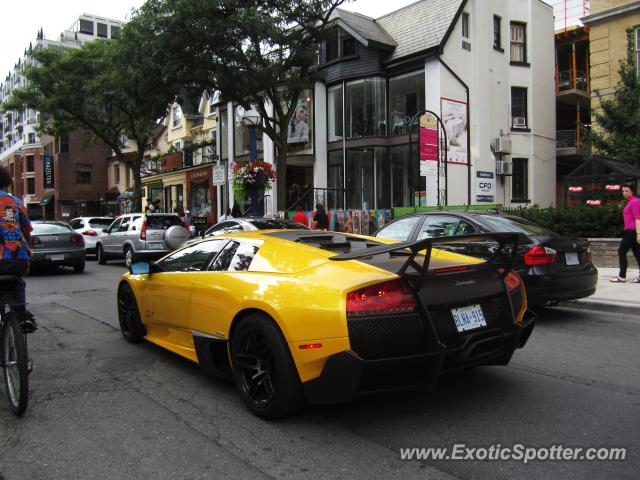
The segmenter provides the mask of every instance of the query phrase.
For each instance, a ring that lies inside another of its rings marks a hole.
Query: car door
[[[150,275],[144,284],[141,305],[141,314],[147,327],[153,330],[153,337],[164,338],[169,342],[183,348],[193,348],[192,336],[187,329],[192,284],[200,276],[208,274],[208,268],[212,260],[223,248],[229,240],[223,239],[210,239],[179,250],[158,261],[154,267],[161,270]]]
[[[189,315],[189,330],[202,332],[213,335],[220,336],[226,332],[239,307],[239,300],[253,288],[263,288],[256,282],[252,273],[247,272],[261,244],[260,240],[238,239],[231,239],[211,263],[210,271],[194,277],[192,288]]]
[[[120,217],[114,221],[108,229],[103,232],[103,236],[101,237],[101,241],[104,251],[108,253],[112,253],[115,248],[115,242],[117,238],[115,235],[118,231],[123,221],[124,217]]]

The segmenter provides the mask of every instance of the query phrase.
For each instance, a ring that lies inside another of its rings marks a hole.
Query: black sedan
[[[33,232],[31,232],[32,240],[32,254],[31,263],[32,267],[49,266],[69,266],[73,267],[75,272],[80,273],[84,271],[86,254],[84,240],[81,234],[77,234],[66,222],[52,221],[32,221]]]
[[[466,212],[439,212],[417,213],[399,218],[380,229],[375,235],[382,238],[404,241],[408,240],[415,241],[425,238],[491,232],[510,232],[519,234],[519,249],[514,268],[521,276],[525,284],[529,306],[555,305],[559,300],[569,300],[587,297],[595,292],[597,280],[597,270],[592,263],[589,244],[586,239],[561,236],[541,226],[518,217],[487,212],[464,211]],[[481,254],[483,250],[490,255],[491,243],[475,242],[463,246],[451,247]]]

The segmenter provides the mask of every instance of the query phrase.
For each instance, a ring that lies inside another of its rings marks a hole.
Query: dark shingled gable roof
[[[333,13],[331,18],[346,29],[351,29],[356,36],[360,36],[359,40],[366,44],[370,41],[384,46],[395,47],[397,44],[393,38],[372,18],[361,14],[340,9],[336,9]]]

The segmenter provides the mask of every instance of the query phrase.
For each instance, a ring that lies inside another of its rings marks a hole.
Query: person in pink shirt
[[[635,195],[636,191],[635,185],[631,183],[625,183],[622,188],[622,194],[627,201],[623,210],[624,228],[624,234],[618,249],[620,269],[618,276],[610,279],[611,282],[617,283],[626,281],[627,263],[627,252],[631,249],[638,264],[639,272],[640,270],[640,199]],[[640,276],[632,280],[633,283],[640,283]]]

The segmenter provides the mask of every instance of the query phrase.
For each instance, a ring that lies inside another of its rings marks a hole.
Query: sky
[[[119,20],[125,20],[130,17],[131,9],[140,7],[145,0],[0,0],[3,4],[2,28],[0,30],[0,82],[2,82],[7,74],[22,55],[30,42],[34,41],[38,30],[42,27],[46,38],[56,39],[61,32],[68,29],[75,21],[79,15],[86,13]],[[367,15],[375,18],[414,2],[416,0],[357,0],[346,2],[343,8]]]

